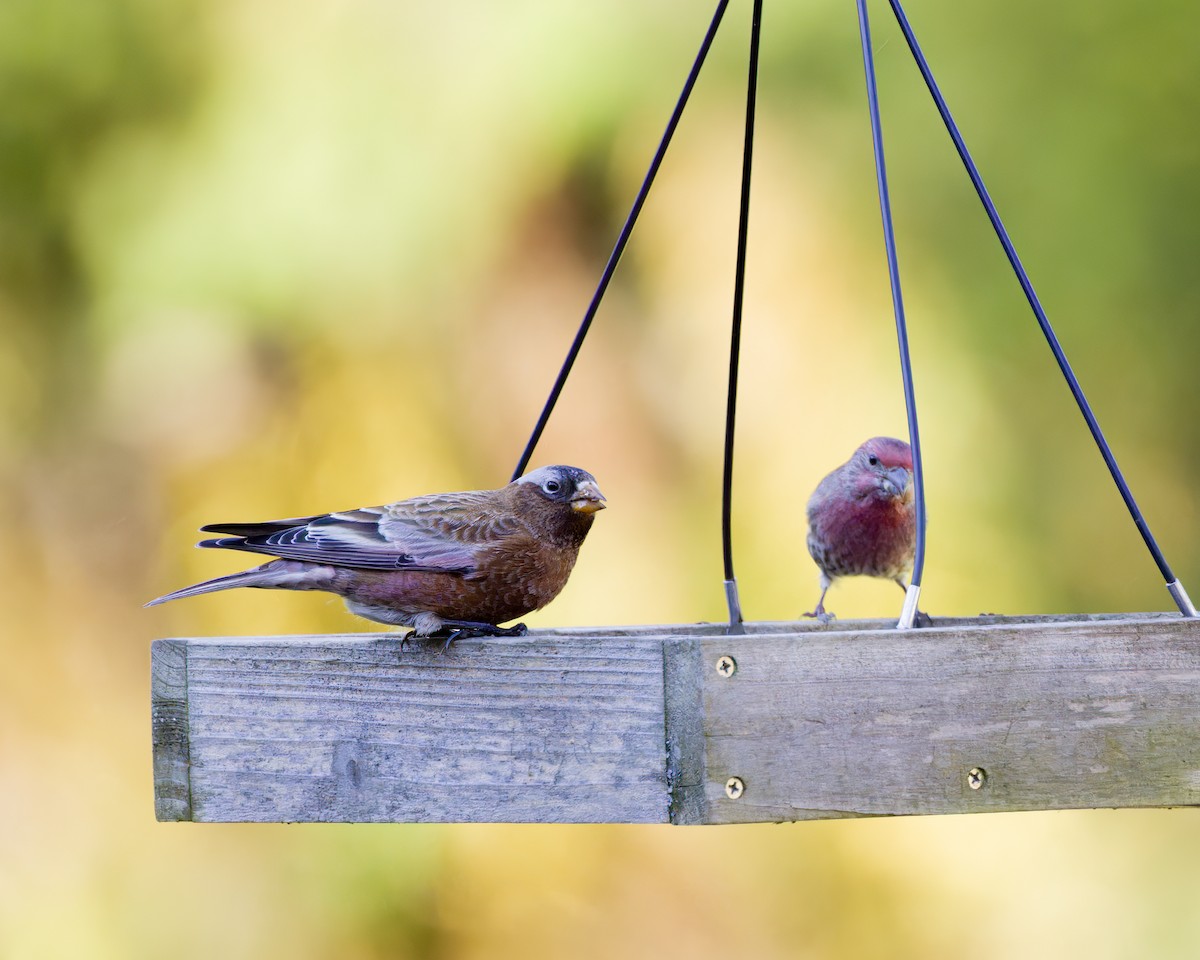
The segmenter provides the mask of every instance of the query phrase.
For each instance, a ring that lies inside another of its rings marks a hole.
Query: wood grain
[[[187,644],[177,640],[158,640],[152,644],[152,737],[156,819],[161,820],[191,820],[190,769],[187,688]]]
[[[713,670],[702,671],[706,777],[704,823],[772,821],[871,815],[929,814],[1092,807],[1161,807],[1200,804],[1200,622],[1175,617],[952,627],[914,631],[830,632],[800,637],[705,639],[699,645],[704,662],[728,653],[738,660],[737,674],[724,680]],[[724,783],[734,775],[745,781],[745,792],[736,801],[726,797]],[[970,789],[967,774],[974,768],[985,772],[982,788]]]
[[[294,637],[171,641],[186,646],[188,754],[190,758],[190,806],[159,807],[159,818],[205,821],[593,821],[664,822],[667,816],[661,643],[649,638],[465,640],[442,655],[439,645],[410,645],[401,652],[398,635],[341,637]],[[167,665],[159,654],[155,670]]]
[[[443,655],[438,644],[401,646],[397,635],[157,640],[153,647],[152,705],[156,811],[160,820],[235,821],[461,821],[722,823],[862,816],[1093,807],[1200,805],[1200,623],[1165,614],[937,620],[932,628],[897,632],[890,621],[750,623],[745,636],[726,636],[722,623],[533,631],[528,637],[461,640]],[[734,775],[746,783],[743,795],[730,800],[724,785]],[[731,677],[715,669],[722,654],[737,660]],[[981,789],[970,789],[968,770],[985,771]]]

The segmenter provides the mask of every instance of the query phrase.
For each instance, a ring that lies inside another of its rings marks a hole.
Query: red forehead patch
[[[870,455],[876,456],[885,467],[902,467],[912,470],[912,458],[909,444],[899,439],[888,437],[875,437],[865,442],[859,449]]]

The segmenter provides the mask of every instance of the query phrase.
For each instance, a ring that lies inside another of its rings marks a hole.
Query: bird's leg
[[[444,628],[449,628],[446,632],[446,641],[441,651],[445,652],[454,641],[458,639],[482,636],[501,637],[516,637],[523,636],[528,632],[525,623],[520,623],[508,628],[502,628],[487,622],[445,619],[442,623],[442,627],[432,636],[441,636]]]
[[[824,625],[826,625],[836,618],[835,614],[826,612],[824,606],[824,600],[832,581],[823,580],[822,585],[822,591],[818,603],[813,611],[804,613],[802,616],[806,618],[814,618]]]

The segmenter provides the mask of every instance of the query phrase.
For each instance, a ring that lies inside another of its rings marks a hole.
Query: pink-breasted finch
[[[804,615],[827,620],[834,616],[825,611],[824,598],[834,579],[847,576],[867,576],[891,579],[904,589],[914,561],[916,524],[912,482],[912,458],[909,443],[891,437],[875,437],[861,444],[848,461],[827,475],[819,484],[808,503],[808,551],[820,570],[821,595],[815,610]]]

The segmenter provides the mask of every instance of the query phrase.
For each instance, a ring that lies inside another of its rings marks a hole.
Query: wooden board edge
[[[555,640],[602,640],[606,638],[694,638],[698,640],[718,640],[727,635],[728,625],[722,621],[664,624],[573,626],[533,628],[520,638],[486,638],[488,645],[521,648]],[[968,630],[1025,625],[1071,626],[1089,624],[1120,626],[1131,623],[1168,625],[1187,621],[1176,611],[1077,614],[982,614],[978,616],[934,616],[930,625],[919,630]],[[895,630],[896,619],[884,618],[835,620],[827,624],[805,619],[792,621],[748,621],[743,624],[747,636],[766,639],[804,635],[813,637]],[[334,640],[351,644],[365,644],[397,641],[398,633],[365,631],[329,634],[236,635],[175,637],[169,641],[187,644],[254,644],[327,643]]]
[[[155,816],[159,822],[189,821],[193,819],[191,788],[190,737],[188,711],[187,661],[187,641],[174,639],[154,640],[151,646],[151,705]]]

